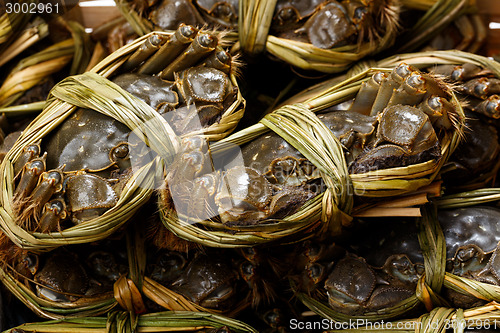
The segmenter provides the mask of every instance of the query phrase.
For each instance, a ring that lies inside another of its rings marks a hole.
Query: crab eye
[[[357,7],[354,11],[353,19],[356,21],[360,21],[367,15],[368,11],[368,10],[366,7],[362,6],[361,7]]]
[[[127,144],[120,144],[120,145],[114,148],[112,154],[114,160],[119,159],[123,159],[127,157],[129,153],[129,148]]]
[[[393,262],[393,264],[392,264],[395,269],[401,273],[406,275],[409,274],[411,267],[410,263],[408,261],[404,260],[401,261]]]

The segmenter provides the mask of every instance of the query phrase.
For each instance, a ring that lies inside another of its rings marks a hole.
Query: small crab
[[[238,292],[236,288],[235,283],[238,277],[232,268],[223,258],[210,257],[200,254],[191,260],[183,272],[171,285],[173,290],[181,293],[195,303],[207,308],[227,308],[235,304],[236,298]]]
[[[443,131],[448,131],[456,126],[457,118],[448,88],[442,81],[428,74],[422,73],[411,66],[403,63],[394,68],[390,74],[376,73],[370,80],[363,83],[359,92],[351,106],[350,111],[377,116],[376,139],[366,145],[367,149],[358,156],[350,167],[352,173],[361,173],[378,169],[410,165],[430,160],[438,160],[441,156],[441,149],[438,134]]]
[[[148,252],[148,264],[146,270],[147,276],[164,286],[184,296],[192,302],[211,309],[216,309],[226,312],[236,312],[250,305],[254,308],[267,305],[276,300],[278,296],[278,289],[286,289],[276,281],[282,279],[278,271],[284,272],[283,265],[274,262],[272,252],[263,249],[247,248],[236,251],[224,249],[205,249],[194,252],[181,252],[151,248]]]
[[[493,125],[489,124],[486,118],[478,114],[469,111],[465,113],[466,115],[466,129],[464,133],[464,140],[460,143],[451,156],[444,168],[448,171],[442,173],[442,176],[448,190],[460,191],[484,187],[484,184],[492,183],[499,166],[498,155],[500,151],[500,144],[498,140],[498,131]]]
[[[193,140],[199,143],[199,139],[188,138],[182,142],[186,150],[180,153],[170,168],[166,180],[167,190],[161,193],[163,202],[174,204],[178,216],[194,223],[217,216],[225,223],[233,224],[252,224],[267,218],[281,218],[291,209],[296,209],[306,201],[313,197],[314,193],[306,188],[300,189],[293,186],[272,184],[262,173],[255,169],[243,165],[239,165],[229,168],[225,171],[211,169],[208,154],[208,150],[202,151],[199,146],[192,144]],[[196,204],[200,199],[203,205]]]

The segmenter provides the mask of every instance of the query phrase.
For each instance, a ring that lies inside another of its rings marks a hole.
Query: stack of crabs
[[[458,8],[442,0],[419,5],[412,1],[370,0],[272,0],[264,43],[257,35],[254,45],[267,46],[271,57],[256,53],[243,29],[251,7],[247,1],[116,1],[125,16],[80,39],[96,43],[92,58],[69,76],[63,73],[59,83],[41,79],[43,94],[34,104],[28,96],[2,108],[0,158],[0,279],[4,286],[0,332],[69,332],[91,329],[95,332],[253,332],[334,331],[350,321],[373,329],[373,322],[405,323],[403,332],[414,332],[419,325],[437,322],[435,332],[446,332],[451,321],[485,329],[499,313],[500,291],[500,209],[496,207],[500,192],[496,185],[499,166],[500,64],[483,56],[454,50],[425,52],[437,48],[477,50],[484,37],[477,16],[462,16],[455,24],[428,36],[418,35],[419,27],[430,17],[453,17],[466,10],[435,14],[441,8]],[[275,54],[280,46],[321,57],[321,66],[302,66],[300,61]],[[7,84],[16,78],[14,69],[33,60],[28,51],[5,63],[13,69]],[[422,52],[390,56],[395,50],[405,50],[410,39]],[[352,65],[355,60],[370,55],[375,58]],[[464,26],[477,28],[475,38]],[[451,20],[435,21],[442,28]],[[326,73],[345,71],[325,79]]]

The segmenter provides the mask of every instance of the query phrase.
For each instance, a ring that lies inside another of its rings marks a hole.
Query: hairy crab
[[[331,308],[338,312],[352,316],[361,316],[368,312],[384,309],[406,299],[414,294],[420,271],[405,255],[395,255],[388,257],[381,266],[370,265],[365,259],[351,252],[347,252],[339,246],[332,243],[307,241],[298,248],[294,256],[300,259],[294,261],[293,267],[289,275],[295,290],[306,294],[315,299],[329,304]]]
[[[114,188],[120,175],[129,167],[128,156],[127,137],[130,130],[118,121],[91,110],[80,109],[62,124],[57,132],[52,133],[38,144],[25,147],[23,153],[14,165],[14,171],[18,180],[14,195],[14,207],[19,219],[18,223],[25,226],[30,230],[45,232],[52,232],[61,228],[60,223],[70,217],[72,222],[77,224],[99,215],[105,210],[116,204],[119,195]],[[47,151],[43,156],[41,151]]]
[[[497,263],[498,246],[500,239],[497,220],[500,216],[500,210],[494,207],[482,206],[476,206],[449,210],[442,210],[438,212],[438,219],[444,234],[446,245],[446,270],[455,275],[495,285],[500,285]],[[382,232],[379,227],[376,231],[367,224],[362,226],[362,235],[351,248],[371,265],[378,267],[384,264],[384,260],[397,256],[404,257],[408,267],[415,267],[419,276],[423,271],[423,259],[418,240],[416,226],[413,222],[391,221],[384,221],[388,227]],[[463,294],[446,288],[442,292],[453,305],[466,308],[482,304],[485,302],[467,294]],[[370,240],[377,239],[377,244]]]
[[[278,300],[279,290],[286,291],[286,285],[277,281],[285,282],[280,274],[286,272],[283,264],[276,261],[276,255],[273,250],[249,247],[240,250],[224,249],[201,248],[195,251],[183,252],[155,248],[148,249],[148,264],[146,270],[146,276],[167,288],[182,295],[192,302],[209,309],[233,315],[250,306],[255,310],[264,308],[269,309],[280,305]]]
[[[381,221],[357,221],[350,237],[345,235],[336,242],[314,240],[304,242],[291,252],[289,260],[292,268],[289,274],[293,289],[328,306],[337,314],[358,317],[399,306],[415,296],[418,282],[425,274],[424,261],[419,241],[419,233],[415,220],[403,220],[394,217]],[[500,235],[497,221],[500,216],[500,210],[494,207],[479,206],[439,211],[438,216],[446,244],[446,271],[457,276],[495,285],[500,285],[497,258],[499,247]],[[486,303],[470,294],[460,292],[444,287],[440,294],[454,307],[469,308]],[[417,311],[419,307],[413,308],[407,307],[411,311]],[[384,228],[380,228],[380,223],[384,223]]]
[[[391,0],[277,0],[270,25],[270,33],[278,37],[312,44],[319,48],[328,49],[349,44],[358,44],[366,42],[371,42],[383,35],[387,26],[393,27],[397,26],[398,6]],[[217,1],[211,0],[157,0],[151,1],[135,0],[129,2],[143,17],[147,17],[154,27],[166,30],[175,30],[182,23],[198,26],[221,26],[225,28],[234,29],[238,28],[239,9],[240,5],[238,1],[232,0]]]
[[[235,311],[248,301],[249,292],[238,272],[236,259],[234,253],[215,251],[209,251],[205,253],[198,251],[194,255],[173,251],[160,251],[155,260],[148,265],[146,273],[150,278],[173,291],[183,295],[188,300],[205,308],[229,313]]]
[[[497,129],[493,125],[489,123],[485,117],[473,112],[466,112],[466,129],[464,133],[464,139],[450,157],[442,172],[442,176],[448,190],[458,191],[469,190],[484,187],[487,183],[491,184],[494,180],[500,164],[498,157],[500,150],[500,146]]]
[[[211,161],[209,146],[199,138],[186,138],[182,144],[184,148],[171,166],[166,179],[166,187],[161,197],[163,207],[176,209],[178,218],[193,223],[216,217],[223,223],[229,225],[255,225],[267,219],[281,219],[292,214],[325,189],[318,169],[292,146],[277,134],[272,133],[263,135],[239,147],[223,158]],[[454,109],[446,86],[433,77],[419,72],[410,66],[402,64],[389,73],[376,73],[361,89],[348,110],[323,113],[317,116],[333,133],[344,147],[346,160],[352,173],[361,173],[374,170],[405,166],[442,158],[438,133],[452,129],[453,125]]]
[[[144,162],[131,161],[131,150],[136,149],[137,144],[131,136],[131,129],[116,119],[92,110],[79,108],[39,142],[26,146],[20,157],[14,163],[15,183],[13,201],[16,222],[31,231],[52,232],[99,217],[118,202],[123,187],[134,171],[135,164]],[[219,47],[217,36],[183,25],[163,43],[157,53],[148,60],[144,60],[144,50],[140,49],[124,64],[122,71],[110,79],[122,89],[142,100],[169,121],[176,134],[183,135],[191,131],[200,131],[218,122],[235,100],[238,91],[229,77],[233,69],[230,55]],[[161,37],[153,36],[157,43]],[[141,161],[142,156],[133,156]]]
[[[498,129],[497,120],[500,116],[499,81],[490,70],[470,63],[466,63],[462,65],[442,65],[429,69],[442,76],[456,87],[457,97],[466,101],[463,106],[466,110],[466,120],[464,138],[450,158],[450,163],[445,167],[444,178],[445,182],[458,190],[463,190],[481,187],[493,180],[499,165],[497,157],[499,152]]]
[[[377,23],[383,18],[388,19],[387,24],[394,24],[392,16],[386,14],[393,5],[391,1],[383,0],[352,0],[336,1],[300,0],[278,0],[275,10],[271,30],[279,37],[307,42],[319,48],[327,49],[344,45],[360,43],[366,41],[371,41],[382,33],[382,27]]]

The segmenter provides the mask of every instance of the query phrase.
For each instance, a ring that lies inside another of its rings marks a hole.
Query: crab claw
[[[21,174],[21,178],[15,190],[14,195],[14,207],[16,207],[18,211],[23,207],[27,200],[27,198],[36,186],[39,180],[40,175],[45,171],[46,166],[45,162],[47,153],[45,153],[42,157],[36,158],[29,162],[24,165]]]
[[[40,214],[45,205],[50,199],[54,193],[61,191],[64,177],[62,170],[63,170],[64,166],[62,167],[41,173],[40,179],[37,186],[36,186],[27,200],[26,205],[26,209],[21,213],[20,220],[21,224],[29,223],[34,218],[35,222],[39,220]]]
[[[21,155],[14,164],[14,174],[16,179],[21,173],[25,165],[33,160],[38,157],[39,157],[41,151],[40,144],[40,140],[36,143],[25,147]]]
[[[63,199],[57,198],[52,200],[45,204],[42,216],[40,220],[39,226],[42,233],[46,233],[51,232],[56,230],[60,230],[60,221],[65,219],[67,215],[66,205]]]

